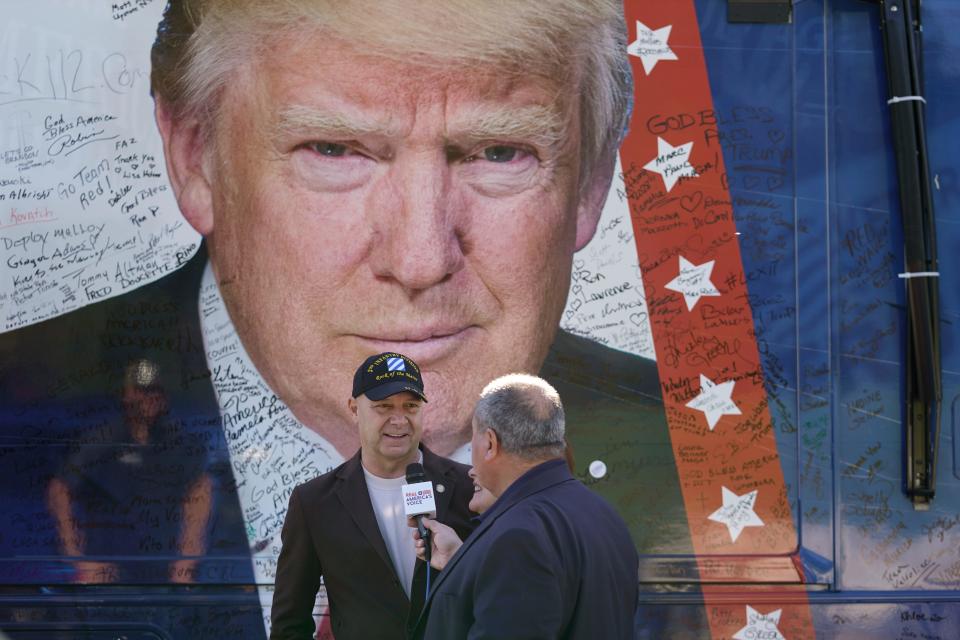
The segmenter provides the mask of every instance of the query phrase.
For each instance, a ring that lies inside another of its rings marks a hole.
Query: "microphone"
[[[424,526],[422,521],[424,515],[435,514],[436,508],[433,485],[426,477],[422,464],[418,463],[410,463],[406,469],[406,484],[402,486],[405,512],[406,516],[415,518],[419,534],[425,543],[425,557],[428,568],[431,560],[431,548],[430,531]]]

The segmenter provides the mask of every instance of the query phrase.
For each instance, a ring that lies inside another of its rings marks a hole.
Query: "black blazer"
[[[503,494],[440,574],[412,635],[433,640],[469,638],[478,640],[539,639],[627,640],[633,637],[633,622],[638,593],[638,557],[625,523],[605,501],[571,477],[564,460],[551,460],[531,470]]]
[[[422,607],[426,576],[426,564],[417,560],[410,600],[401,585],[387,551],[370,500],[358,452],[341,466],[293,489],[282,531],[282,546],[278,561],[271,616],[272,620],[271,640],[312,639],[315,628],[312,612],[322,576],[327,591],[333,633],[337,640],[405,639]],[[456,530],[461,537],[466,537],[472,528],[467,505],[473,494],[473,483],[467,475],[469,467],[436,455],[421,445],[426,476],[434,482],[438,519]]]

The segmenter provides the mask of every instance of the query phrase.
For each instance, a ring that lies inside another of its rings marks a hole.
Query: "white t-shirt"
[[[416,560],[412,530],[408,525],[403,504],[401,486],[406,483],[405,477],[391,478],[382,478],[372,474],[367,469],[363,468],[369,495],[379,528],[399,580],[409,598],[410,597]]]

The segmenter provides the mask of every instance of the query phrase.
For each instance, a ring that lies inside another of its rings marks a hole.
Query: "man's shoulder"
[[[592,340],[559,329],[541,371],[541,375],[561,391],[561,387],[574,387],[634,403],[649,404],[659,404],[662,398],[656,361],[608,347]]]
[[[549,487],[539,494],[531,497],[535,506],[539,502],[548,503],[552,506],[564,517],[593,519],[598,516],[605,516],[617,519],[621,519],[616,510],[603,496],[592,490],[579,480],[573,478],[569,480]]]
[[[470,556],[472,563],[482,564],[493,558],[509,558],[511,562],[523,556],[551,558],[550,563],[557,562],[562,550],[575,543],[577,536],[564,511],[541,492],[523,499],[497,515],[474,541]]]
[[[561,482],[551,484],[544,487],[518,501],[503,512],[494,526],[528,528],[539,530],[554,521],[573,521],[583,520],[589,522],[595,521],[598,516],[602,518],[621,519],[609,502],[574,478],[570,478]]]
[[[539,531],[544,528],[545,523],[558,518],[563,519],[567,517],[566,512],[572,495],[571,491],[575,491],[574,485],[581,484],[572,479],[547,485],[519,498],[510,499],[499,508],[495,505],[495,510],[489,529],[494,532],[517,529],[522,530]]]
[[[356,464],[355,456],[348,459],[335,468],[309,480],[299,484],[292,490],[299,495],[307,498],[312,502],[329,494],[334,490],[353,469]]]

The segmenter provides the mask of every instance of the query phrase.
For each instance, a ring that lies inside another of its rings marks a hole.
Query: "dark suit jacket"
[[[571,477],[564,460],[553,460],[533,468],[505,491],[439,576],[412,636],[436,640],[459,639],[549,639],[554,638],[614,640],[633,637],[633,620],[637,597],[638,558],[625,523],[605,501]]]
[[[406,638],[409,628],[416,620],[422,605],[426,576],[426,564],[417,561],[410,600],[400,584],[379,529],[369,496],[358,452],[354,457],[332,471],[294,488],[282,532],[282,546],[278,562],[273,601],[271,639],[313,638],[314,622],[311,614],[322,577],[327,590],[333,633],[337,640],[384,640]],[[466,538],[472,528],[467,505],[473,493],[473,485],[467,474],[469,467],[438,456],[422,446],[424,471],[435,486],[437,518]]]

